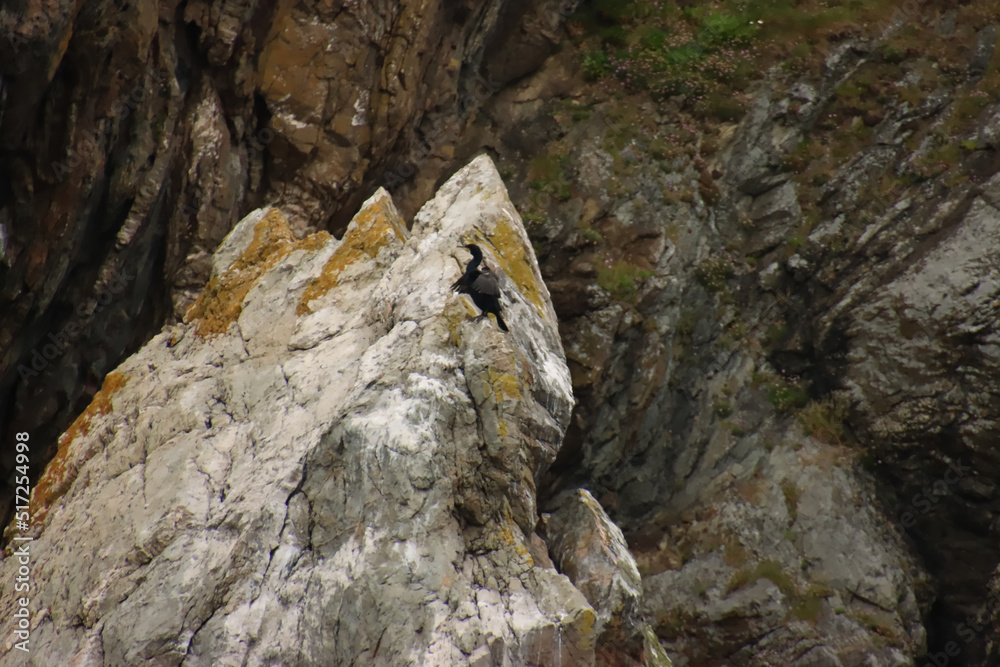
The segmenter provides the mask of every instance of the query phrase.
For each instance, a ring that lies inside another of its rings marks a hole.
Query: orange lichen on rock
[[[405,243],[407,239],[407,233],[405,225],[393,206],[389,197],[379,197],[359,212],[353,220],[340,244],[326,263],[320,275],[309,283],[302,295],[296,311],[297,316],[312,312],[309,306],[311,301],[322,296],[338,285],[340,274],[349,266],[365,258],[376,258],[380,250],[395,240]]]
[[[505,510],[505,515],[504,520],[500,523],[498,537],[503,544],[517,553],[529,565],[533,565],[533,560],[527,547],[521,530],[510,515],[508,510]]]
[[[564,618],[561,625],[568,640],[580,651],[586,651],[592,648],[596,639],[595,632],[597,617],[593,609],[587,608],[577,609],[571,616]]]
[[[129,377],[120,372],[114,371],[107,375],[101,388],[95,395],[90,404],[59,438],[57,454],[49,463],[32,492],[29,504],[29,511],[31,526],[43,523],[52,504],[67,491],[77,475],[82,461],[74,461],[69,454],[71,445],[78,437],[88,434],[92,419],[112,412],[112,397],[127,384]]]
[[[501,220],[496,223],[495,231],[489,237],[490,242],[496,250],[496,261],[506,274],[517,286],[520,291],[536,308],[541,316],[545,316],[544,300],[534,272],[531,267],[531,260],[520,236],[510,222],[506,220]]]
[[[250,290],[271,267],[295,250],[315,251],[323,247],[332,237],[326,232],[318,232],[300,241],[296,240],[285,215],[279,209],[271,208],[255,226],[253,241],[222,275],[212,277],[199,297],[185,315],[185,322],[198,321],[196,333],[202,336],[225,333],[233,322],[240,316],[244,299]]]

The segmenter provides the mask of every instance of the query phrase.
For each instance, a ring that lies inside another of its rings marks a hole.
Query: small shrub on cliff
[[[785,412],[805,407],[809,401],[808,394],[803,387],[793,380],[789,380],[778,376],[770,372],[758,371],[753,373],[753,383],[756,388],[762,386],[767,389],[769,399],[775,409],[779,412]]]
[[[695,270],[695,277],[697,281],[710,291],[717,292],[725,288],[726,280],[732,277],[735,272],[734,265],[730,258],[715,255],[707,258],[698,264]]]
[[[768,396],[770,401],[778,412],[787,412],[793,409],[804,407],[808,401],[808,395],[805,390],[796,384],[789,383],[779,379],[768,388]]]
[[[583,55],[582,67],[585,78],[589,81],[595,81],[611,74],[612,69],[609,57],[602,49],[595,49],[587,52]]]
[[[602,242],[603,238],[599,232],[593,228],[590,223],[583,223],[581,222],[577,224],[577,228],[585,240],[592,244],[598,244]]]
[[[715,10],[705,14],[698,32],[699,41],[705,44],[713,46],[721,46],[729,44],[748,44],[756,32],[758,24],[747,20],[746,16]]]
[[[699,321],[699,316],[698,311],[690,307],[685,307],[680,310],[675,326],[675,330],[679,336],[685,339],[689,339],[692,335]]]
[[[639,285],[644,280],[653,275],[651,271],[645,270],[624,260],[615,260],[607,259],[602,267],[598,268],[598,274],[597,281],[599,286],[611,293],[614,297],[624,301],[631,301],[635,299]]]
[[[817,439],[830,444],[842,444],[844,412],[830,400],[821,401],[814,401],[805,406],[799,414],[799,419],[806,434]]]
[[[733,410],[729,402],[725,401],[716,401],[713,406],[713,413],[718,417],[724,419],[732,414]]]

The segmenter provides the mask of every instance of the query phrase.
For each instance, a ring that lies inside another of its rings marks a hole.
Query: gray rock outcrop
[[[489,158],[479,158],[448,181],[420,211],[409,234],[387,194],[378,191],[361,209],[340,242],[322,232],[297,241],[282,211],[260,209],[242,220],[216,252],[208,285],[183,323],[166,329],[109,375],[95,401],[60,440],[60,451],[32,495],[34,623],[28,665],[319,665],[594,664],[596,636],[604,622],[570,580],[550,566],[536,535],[535,479],[554,460],[574,401],[550,299],[522,225]],[[492,320],[476,322],[470,302],[448,290],[467,259],[463,242],[478,242],[501,275],[509,334],[502,334]],[[6,632],[0,665],[26,664]],[[0,562],[0,576],[12,581],[17,559]],[[0,607],[9,619],[14,593],[5,587]]]

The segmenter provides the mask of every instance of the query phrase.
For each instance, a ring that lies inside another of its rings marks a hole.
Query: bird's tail
[[[499,313],[495,313],[495,314],[499,328],[504,332],[510,332],[502,317]]]

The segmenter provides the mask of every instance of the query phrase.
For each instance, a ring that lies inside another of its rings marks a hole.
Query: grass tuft
[[[633,302],[637,295],[638,289],[644,279],[651,277],[653,273],[624,260],[615,260],[607,259],[603,266],[598,268],[597,282],[600,287],[608,291],[616,298],[628,302]]]

